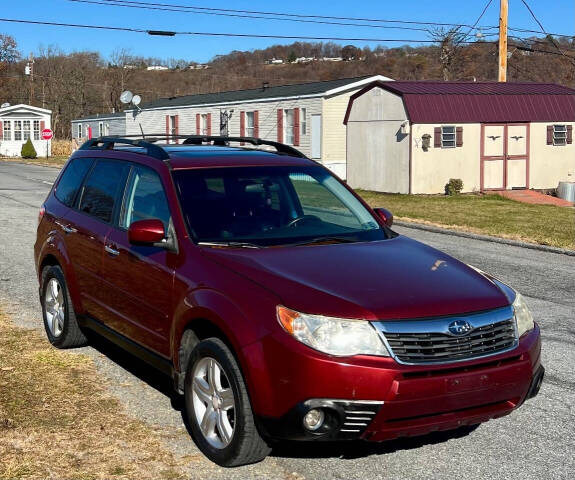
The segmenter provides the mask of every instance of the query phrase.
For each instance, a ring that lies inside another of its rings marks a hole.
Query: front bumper
[[[302,440],[339,440],[360,438],[371,441],[383,441],[405,436],[421,435],[434,431],[454,429],[464,425],[473,425],[509,414],[527,399],[537,395],[545,371],[540,364],[540,336],[538,326],[522,338],[517,347],[511,351],[480,360],[448,365],[420,366],[399,365],[389,358],[337,359],[307,353],[304,357],[285,354],[281,363],[271,362],[270,369],[276,379],[274,392],[277,406],[292,403],[279,415],[256,414],[260,429],[267,438]],[[302,417],[313,408],[322,408],[326,414],[326,423],[330,427],[314,432],[307,431],[303,426]],[[349,415],[361,420],[348,420]]]

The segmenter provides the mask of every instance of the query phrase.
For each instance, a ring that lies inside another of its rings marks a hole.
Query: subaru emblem
[[[472,325],[468,322],[464,320],[455,320],[449,324],[448,329],[451,334],[458,336],[464,335],[468,333],[473,329]]]

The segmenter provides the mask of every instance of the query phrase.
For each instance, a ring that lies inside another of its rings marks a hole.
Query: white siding
[[[26,140],[14,140],[14,121],[30,121],[30,136],[38,157],[46,156],[48,147],[48,155],[51,155],[51,141],[46,141],[41,139],[41,132],[42,126],[40,123],[40,140],[34,140],[33,121],[44,122],[44,128],[51,128],[51,112],[47,110],[25,105],[17,105],[0,109],[0,122],[2,122],[2,130],[4,127],[4,122],[11,122],[11,139],[6,139],[3,134],[0,143],[0,155],[12,157],[20,157],[22,147]]]

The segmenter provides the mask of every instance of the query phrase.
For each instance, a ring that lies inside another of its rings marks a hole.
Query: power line
[[[468,38],[473,30],[475,29],[477,25],[488,9],[491,4],[493,0],[488,0],[487,4],[486,4],[481,13],[475,22],[469,29],[467,33],[462,37],[462,41]],[[459,45],[462,42],[458,42]]]
[[[0,18],[0,22],[53,26],[89,29],[120,31],[143,33],[151,35],[174,36],[178,35],[197,36],[231,37],[244,38],[269,38],[278,39],[301,40],[334,41],[347,41],[376,42],[427,43],[435,43],[435,40],[424,40],[388,38],[389,39],[377,38],[347,37],[332,37],[264,34],[243,33],[209,32],[177,31],[150,30],[126,27],[117,27],[97,25],[77,24],[54,22],[17,19]]]
[[[323,15],[300,14],[281,12],[275,12],[251,10],[229,9],[224,8],[206,7],[168,3],[136,1],[137,0],[97,0],[101,2],[129,4],[143,6],[148,6],[169,7],[197,11],[227,12],[254,15],[260,15],[299,18],[305,19],[340,20],[358,21],[367,22],[415,25],[440,26],[463,27],[469,28],[474,26],[464,23],[452,23],[425,21],[372,18],[331,16]],[[510,30],[526,33],[539,33],[539,31],[520,28],[510,28]],[[480,25],[479,28],[487,30],[494,29],[498,29],[498,26],[494,26]],[[569,35],[555,33],[551,33],[552,35],[570,37]]]
[[[521,0],[533,18],[539,26],[541,30],[547,37],[560,53],[562,55],[569,59],[574,66],[575,64],[575,60],[571,57],[566,55],[560,47],[556,42],[554,38],[546,32],[542,24],[538,19],[529,5],[526,0]]]
[[[353,26],[357,27],[394,29],[429,32],[427,28],[390,25],[379,25],[356,23],[328,21],[326,20],[316,20],[292,18],[236,13],[230,13],[207,11],[199,11],[177,6],[156,6],[140,4],[134,4],[138,2],[128,2],[121,0],[113,0],[109,2],[106,0],[67,0],[72,2],[108,6],[149,10],[156,10],[172,12],[180,12],[192,14],[211,15],[252,19],[274,20],[304,23],[321,24],[343,26]]]

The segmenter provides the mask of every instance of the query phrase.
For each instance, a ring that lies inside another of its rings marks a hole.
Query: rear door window
[[[85,182],[79,206],[79,210],[107,223],[112,221],[115,209],[119,202],[118,200],[124,189],[127,174],[129,170],[129,165],[125,162],[110,160],[98,160]]]
[[[55,194],[56,198],[68,207],[72,207],[74,205],[76,197],[86,174],[92,165],[93,159],[87,158],[75,158],[67,165],[56,187]]]

